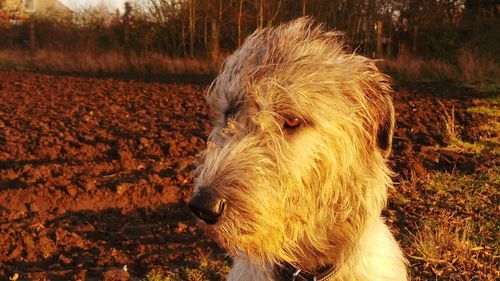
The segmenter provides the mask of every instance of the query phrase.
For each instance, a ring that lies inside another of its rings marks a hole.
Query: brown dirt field
[[[139,280],[154,268],[169,270],[195,263],[204,258],[220,259],[220,250],[200,232],[185,203],[190,195],[196,156],[204,147],[204,142],[210,130],[204,96],[206,86],[50,75],[20,72],[2,71],[0,75],[0,280],[7,280],[16,272],[22,280],[97,280],[126,265],[132,280]],[[485,122],[484,116],[468,113],[465,108],[483,102],[472,97],[478,93],[443,85],[415,85],[398,86],[395,98],[397,122],[391,166],[398,174],[398,180],[437,170],[473,172],[495,164],[496,156],[488,151],[473,157],[462,153],[436,150],[431,148],[445,143],[441,102],[448,109],[454,108],[457,123],[463,128],[474,128]],[[398,220],[393,225],[395,230],[411,227],[411,214],[405,212],[405,206],[389,205],[389,211],[397,211]],[[462,129],[461,139],[473,141],[478,137],[478,131]]]

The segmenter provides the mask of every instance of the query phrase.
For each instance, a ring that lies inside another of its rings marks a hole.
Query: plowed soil
[[[221,252],[198,228],[186,205],[191,192],[196,155],[205,148],[204,142],[210,130],[204,97],[205,85],[180,84],[77,77],[3,71],[0,75],[0,280],[7,280],[18,272],[19,279],[40,280],[99,280],[126,266],[131,279],[141,279],[153,267],[175,268]],[[476,128],[486,121],[483,116],[468,113],[465,108],[483,101],[472,98],[477,93],[444,85],[407,85],[398,87],[394,97],[397,114],[397,121],[391,165],[401,178],[434,170],[458,170],[472,172],[494,164],[496,156],[485,151],[480,157],[446,151],[436,151],[433,147],[446,144],[442,109],[454,110],[457,124],[462,128]],[[472,141],[479,136],[477,131],[461,129],[461,139]]]

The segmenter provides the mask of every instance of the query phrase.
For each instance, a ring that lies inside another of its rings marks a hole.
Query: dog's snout
[[[209,224],[215,224],[224,210],[225,204],[225,200],[218,197],[214,193],[210,192],[208,188],[201,188],[198,192],[194,194],[190,201],[188,205],[192,212],[200,219],[204,221]]]

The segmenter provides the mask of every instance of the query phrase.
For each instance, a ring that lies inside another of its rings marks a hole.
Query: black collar
[[[302,270],[291,264],[287,262],[283,263],[283,264],[275,266],[274,271],[276,281],[327,281],[331,279],[335,274],[335,265],[328,265],[318,269],[314,273]]]

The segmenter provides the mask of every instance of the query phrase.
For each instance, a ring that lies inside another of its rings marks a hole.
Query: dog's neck
[[[363,245],[357,244],[366,231],[366,225],[360,229],[356,229],[349,231],[350,235],[336,236],[336,241],[330,244],[331,247],[329,251],[321,251],[312,247],[307,247],[311,252],[307,253],[300,257],[297,257],[297,262],[292,262],[282,261],[273,267],[273,272],[276,281],[288,281],[292,280],[297,281],[327,281],[337,277],[339,271],[342,271],[342,266],[350,257]],[[296,274],[295,279],[293,274]],[[312,259],[309,257],[316,257]]]
[[[276,281],[327,281],[332,279],[335,274],[335,269],[336,269],[334,265],[328,265],[317,269],[312,272],[304,270],[299,268],[294,265],[287,262],[283,262],[283,263],[274,267],[274,277]]]

